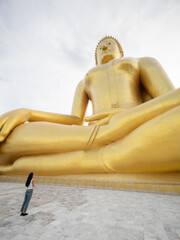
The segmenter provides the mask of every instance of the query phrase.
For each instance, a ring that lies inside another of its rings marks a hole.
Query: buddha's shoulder
[[[123,58],[118,59],[112,61],[114,61],[113,65],[115,66],[118,65],[126,66],[124,65],[131,65],[135,67],[138,67],[140,64],[145,62],[146,63],[158,63],[158,60],[152,57],[145,57],[137,58],[127,57],[125,57]]]
[[[102,67],[101,66],[98,66],[91,68],[86,74],[84,78],[84,81],[90,81],[88,80],[95,78],[93,77],[100,75],[98,74],[102,73]]]
[[[96,66],[90,69],[89,70],[86,75],[87,76],[97,72],[101,70],[102,68],[102,66]]]
[[[156,58],[152,57],[141,57],[141,59],[140,57],[138,61],[140,65],[144,64],[148,64],[146,63],[151,64],[159,64],[159,62]]]

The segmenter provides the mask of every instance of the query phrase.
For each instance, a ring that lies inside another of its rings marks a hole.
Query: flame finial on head
[[[95,59],[96,65],[98,65],[97,54],[97,49],[100,43],[104,40],[109,38],[114,40],[117,44],[121,55],[123,58],[124,54],[123,50],[118,40],[115,38],[111,36],[107,36],[107,35],[101,39],[98,43],[95,50]]]

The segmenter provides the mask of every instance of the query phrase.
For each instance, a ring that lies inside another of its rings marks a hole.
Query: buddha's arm
[[[47,112],[38,111],[34,110],[30,110],[30,116],[28,120],[30,122],[44,121],[45,122],[57,123],[61,124],[70,125],[74,124],[77,125],[82,125],[82,122],[83,120],[76,116],[70,115],[66,115],[53,113]]]
[[[82,120],[76,116],[58,114],[54,113],[44,112],[28,109],[17,109],[4,114],[0,117],[0,142],[3,142],[12,130],[19,125],[24,123],[28,121],[31,122],[41,121],[46,122],[56,123],[70,125],[74,124],[78,125],[82,125]]]
[[[145,103],[139,105],[135,107],[121,113],[119,113],[112,117],[108,125],[102,126],[99,130],[96,140],[97,141],[99,145],[106,143],[106,145],[110,143],[114,142],[126,136],[134,130],[144,124],[149,122],[152,119],[161,115],[163,119],[163,114],[168,111],[180,106],[180,88],[179,88],[175,90],[153,99]],[[167,121],[165,126],[164,124],[164,131],[166,132],[171,131],[171,126],[175,123]],[[143,132],[140,132],[140,135],[143,135]],[[178,117],[175,121],[179,121]]]
[[[145,57],[139,59],[140,74],[141,82],[148,93],[152,98],[154,98],[162,95],[175,89],[169,78],[164,70],[160,64],[156,59],[147,57]]]
[[[80,83],[77,88],[74,100],[73,107],[72,115],[67,115],[52,113],[33,110],[27,109],[19,109],[6,113],[1,116],[0,117],[0,142],[3,142],[12,130],[17,126],[26,122],[26,121],[33,122],[39,121],[55,123],[62,124],[71,125],[75,124],[76,125],[81,125],[83,124],[83,120],[88,99]],[[78,105],[82,109],[78,110]]]
[[[76,89],[75,95],[74,97],[72,109],[71,113],[72,115],[77,117],[77,118],[81,119],[82,124],[83,123],[89,99],[85,89],[84,86],[83,81],[80,81]]]

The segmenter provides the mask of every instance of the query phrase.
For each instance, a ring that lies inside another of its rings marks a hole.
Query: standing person
[[[33,177],[33,172],[31,172],[28,177],[25,185],[27,188],[25,195],[24,201],[21,208],[21,212],[20,216],[25,216],[29,214],[27,213],[26,212],[26,211],[28,207],[29,203],[33,193],[33,189],[35,186],[34,180]]]

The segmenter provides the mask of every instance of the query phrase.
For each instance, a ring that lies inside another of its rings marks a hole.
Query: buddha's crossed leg
[[[9,171],[25,173],[33,170],[36,174],[43,175],[78,174],[79,173],[100,173],[113,172],[130,173],[165,172],[180,171],[180,151],[179,147],[180,137],[180,107],[176,107],[147,122],[139,127],[123,138],[113,143],[103,147],[86,151],[77,151],[65,153],[49,154],[34,156],[24,156],[15,161],[13,165],[9,167]]]

